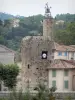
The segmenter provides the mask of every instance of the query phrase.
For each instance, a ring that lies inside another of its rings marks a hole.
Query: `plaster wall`
[[[60,51],[55,51],[54,54],[54,59],[62,59],[67,60],[71,60],[72,56],[74,59],[75,60],[75,52],[67,52],[67,56],[64,55],[65,52],[63,51],[61,51],[62,53],[63,54],[59,56],[58,54]],[[71,55],[73,55],[74,53],[74,56]]]
[[[64,76],[64,69],[60,69],[56,70],[56,77],[52,77],[52,70],[49,70],[49,88],[52,87],[52,81],[55,80],[56,82],[57,91],[72,91],[73,90],[72,87],[72,77],[73,79],[72,74],[72,70],[69,70],[68,75],[69,76]],[[68,80],[69,84],[68,89],[65,89],[64,85],[64,81],[67,80]]]

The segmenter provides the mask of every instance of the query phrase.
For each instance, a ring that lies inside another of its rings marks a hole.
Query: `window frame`
[[[67,51],[65,51],[64,54],[64,56],[67,56]]]
[[[56,77],[56,70],[54,70],[56,69],[52,70],[52,77]],[[54,74],[54,72],[55,72],[55,73]]]
[[[64,70],[64,75],[66,78],[69,74],[69,70]],[[67,72],[67,73],[66,74],[66,72]]]
[[[67,89],[69,88],[69,81],[68,80],[64,80],[64,88]]]
[[[52,87],[56,87],[56,80],[52,80]]]
[[[60,51],[58,51],[58,56],[62,56],[62,52]]]

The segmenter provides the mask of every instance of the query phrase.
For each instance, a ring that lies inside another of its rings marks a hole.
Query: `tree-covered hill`
[[[0,12],[0,19],[3,20],[13,18],[15,17],[12,15]]]
[[[24,18],[24,16],[18,16],[20,15],[13,16],[13,15],[1,12],[0,13],[0,20],[3,20],[15,18],[15,17],[20,18]]]
[[[66,22],[71,22],[75,21],[75,14],[71,14],[67,13],[68,14],[58,14],[55,16],[56,20],[62,20]]]
[[[10,15],[12,16],[8,17],[3,16],[6,17],[2,19],[1,17],[0,19],[0,44],[6,45],[6,46],[15,50],[17,50],[20,46],[20,45],[22,38],[28,35],[38,35],[38,34],[42,35],[43,31],[42,29],[43,29],[42,25],[42,21],[44,18],[44,16],[39,14],[40,15],[26,17],[20,16],[16,17],[19,19],[19,26],[17,27],[13,27],[11,23],[12,22],[14,22],[14,16]],[[55,41],[61,43],[63,43],[67,45],[75,45],[75,14],[62,14],[60,15],[55,15],[57,16],[53,19],[56,21],[62,20],[65,22],[62,24],[63,23],[55,24],[54,29],[54,33]],[[65,17],[66,16],[68,17]],[[5,21],[2,21],[3,20]]]

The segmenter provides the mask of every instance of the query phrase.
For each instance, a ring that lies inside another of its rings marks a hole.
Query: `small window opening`
[[[28,63],[28,69],[30,69],[30,65]]]
[[[35,68],[38,69],[40,68]]]

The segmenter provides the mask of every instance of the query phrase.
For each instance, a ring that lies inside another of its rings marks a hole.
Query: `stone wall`
[[[54,95],[56,99],[54,100],[70,100],[70,99],[66,99],[71,97],[71,99],[72,100],[75,100],[75,92],[65,92],[67,93],[63,92],[65,93],[62,92],[58,93],[60,92],[56,93],[58,92],[54,93]],[[3,91],[5,92],[0,92],[0,98],[3,98],[1,97],[6,98],[7,96],[7,99],[9,95],[10,97],[10,92],[7,92]]]
[[[45,41],[42,36],[35,36],[31,37],[29,36],[25,38],[24,38],[22,42],[21,49],[22,65],[22,73],[21,71],[22,75],[22,85],[23,89],[27,87],[27,83],[30,87],[34,87],[37,83],[37,81],[41,80],[39,81],[43,80],[47,82],[48,82],[48,77],[47,66],[49,66],[51,62],[50,62],[52,58],[52,54],[53,42],[47,39]],[[41,55],[42,53],[42,51],[46,51],[48,52],[47,59],[42,59]]]

